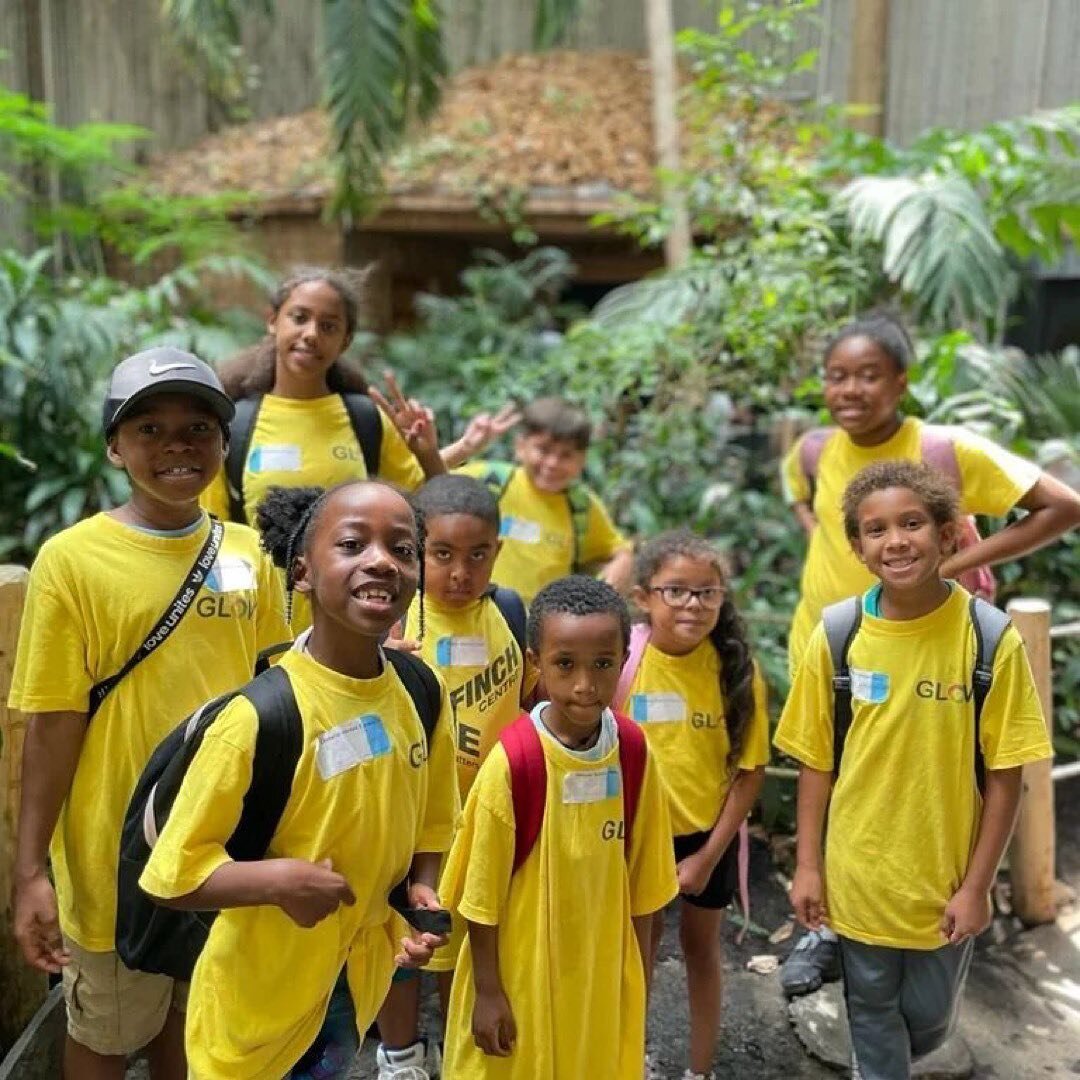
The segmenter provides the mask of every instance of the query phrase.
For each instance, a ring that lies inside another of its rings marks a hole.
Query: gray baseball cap
[[[152,396],[164,393],[175,393],[191,395],[205,402],[226,426],[234,417],[236,407],[225,392],[217,375],[211,367],[191,353],[175,348],[166,346],[153,348],[132,355],[120,362],[112,372],[103,408],[103,425],[106,436],[141,403]]]

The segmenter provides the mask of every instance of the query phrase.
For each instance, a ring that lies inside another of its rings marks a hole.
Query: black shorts
[[[737,833],[720,859],[702,892],[694,896],[681,894],[681,898],[688,904],[704,909],[717,910],[727,907],[736,894],[738,886],[738,854],[739,838]],[[700,850],[709,839],[709,831],[673,837],[676,863]]]

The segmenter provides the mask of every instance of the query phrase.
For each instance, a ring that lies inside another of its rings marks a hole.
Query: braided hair
[[[720,686],[724,707],[724,718],[729,741],[728,768],[734,771],[742,751],[754,710],[754,669],[744,623],[728,593],[719,609],[717,622],[708,636],[720,659]],[[645,590],[666,562],[680,556],[705,562],[716,570],[724,587],[728,588],[731,576],[729,565],[722,554],[712,543],[683,527],[661,533],[642,544],[636,553],[634,570],[636,583]]]
[[[343,483],[329,489],[318,487],[270,487],[256,509],[256,522],[263,548],[270,556],[274,565],[285,571],[286,601],[286,620],[291,623],[294,591],[296,557],[309,551],[310,537],[330,497],[343,488],[356,485],[378,485],[401,495],[412,509],[417,531],[419,618],[419,632],[421,639],[424,633],[425,545],[426,534],[423,511],[406,495],[393,486],[378,480],[362,479]]]

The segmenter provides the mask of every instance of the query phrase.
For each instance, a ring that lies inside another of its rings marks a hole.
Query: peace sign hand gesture
[[[406,398],[392,371],[384,370],[384,377],[387,389],[386,396],[372,385],[368,390],[369,395],[383,412],[390,418],[428,477],[445,472],[446,468],[439,453],[437,431],[433,411],[416,399]]]

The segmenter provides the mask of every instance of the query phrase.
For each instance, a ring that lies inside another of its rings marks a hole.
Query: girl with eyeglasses
[[[687,970],[690,1017],[689,1080],[713,1077],[712,1066],[720,1024],[722,977],[720,930],[724,911],[737,889],[738,832],[759,794],[769,753],[765,684],[749,653],[744,627],[728,593],[729,571],[723,556],[707,541],[682,528],[661,534],[642,545],[636,557],[633,600],[646,617],[646,625],[637,627],[615,705],[641,725],[668,794],[681,897],[680,937]],[[654,917],[650,963],[654,961],[663,930],[663,914]]]

